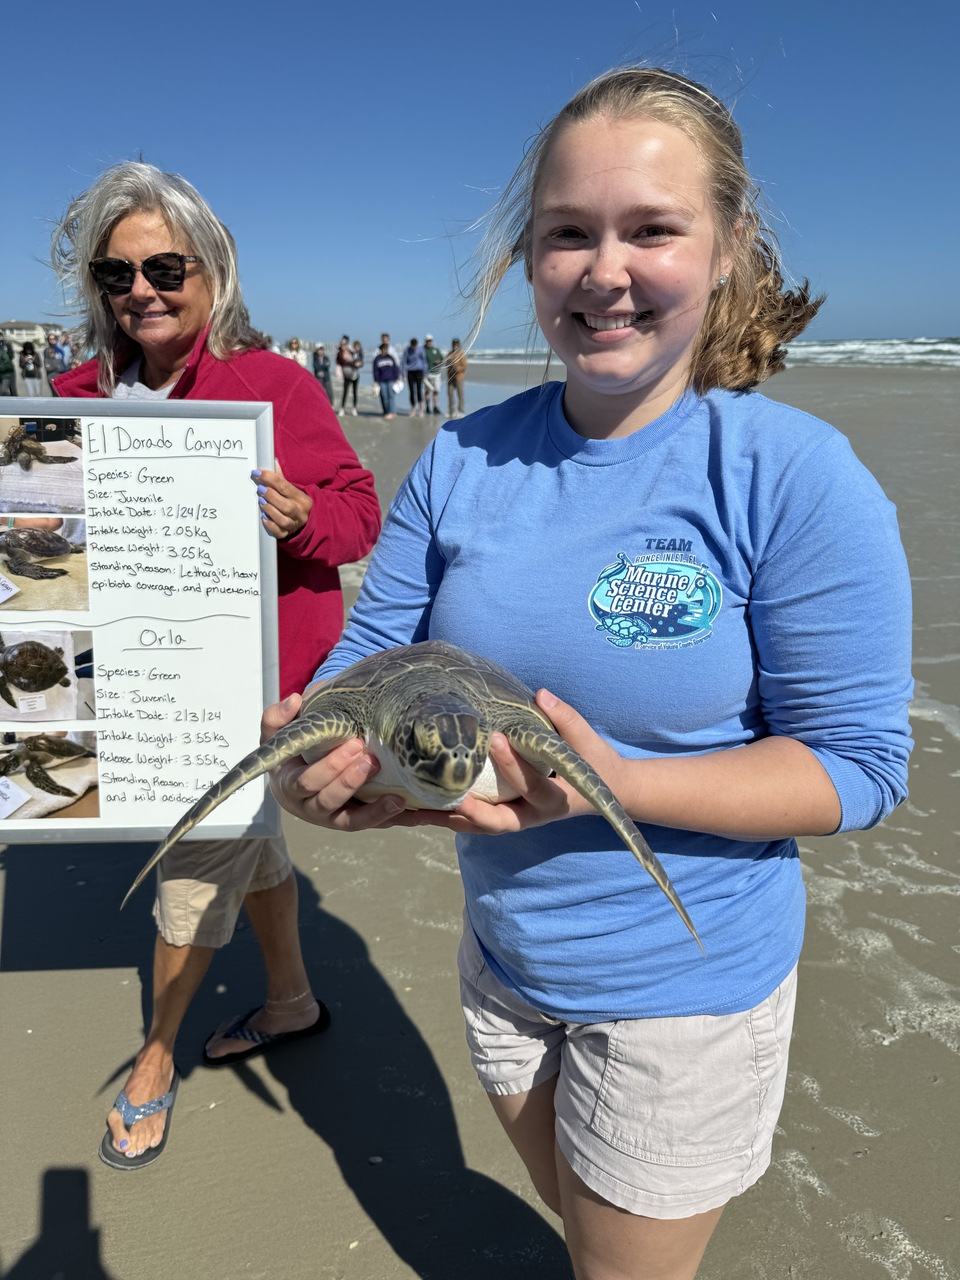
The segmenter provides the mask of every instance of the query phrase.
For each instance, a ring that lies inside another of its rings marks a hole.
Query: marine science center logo
[[[690,541],[675,539],[647,539],[647,545],[657,549],[631,558],[620,552],[615,563],[603,569],[589,597],[590,613],[609,642],[618,647],[673,648],[702,641],[708,637],[722,603],[722,588],[714,574],[690,555]]]

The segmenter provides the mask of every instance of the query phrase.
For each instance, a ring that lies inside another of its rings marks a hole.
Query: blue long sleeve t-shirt
[[[317,674],[327,678],[372,651],[431,638],[448,640],[500,662],[534,689],[544,686],[577,708],[624,757],[680,757],[736,748],[770,734],[796,738],[814,752],[837,788],[844,830],[871,827],[903,799],[910,746],[907,706],[911,692],[909,580],[892,505],[837,431],[815,418],[754,393],[686,394],[660,418],[625,439],[585,440],[564,419],[561,384],[549,384],[445,426],[415,465],[394,501],[343,639]],[[468,918],[493,970],[507,985],[550,1016],[572,1021],[731,1012],[752,1008],[780,983],[798,959],[803,933],[804,895],[795,840],[748,841],[640,824],[698,928],[707,955],[702,956],[669,903],[601,817],[572,818],[512,835],[457,837]]]

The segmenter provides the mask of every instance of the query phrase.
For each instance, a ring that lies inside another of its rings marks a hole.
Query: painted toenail
[[[129,1145],[129,1141],[125,1139],[119,1143],[120,1150],[125,1150]]]

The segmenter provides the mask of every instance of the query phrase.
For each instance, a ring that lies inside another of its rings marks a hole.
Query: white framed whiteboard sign
[[[278,698],[276,542],[262,529],[253,470],[274,469],[272,406],[266,403],[11,398],[0,401],[0,841],[160,840],[190,805],[258,742],[262,708]],[[279,831],[279,812],[262,778],[227,800],[194,838],[273,835]]]

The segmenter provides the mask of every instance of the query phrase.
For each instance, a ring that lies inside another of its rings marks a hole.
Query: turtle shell
[[[27,640],[4,649],[0,655],[0,666],[7,681],[24,692],[33,693],[48,689],[57,684],[68,685],[67,668],[62,659],[63,652],[62,648],[53,649],[37,641]]]
[[[76,550],[74,544],[57,532],[50,530],[24,529],[16,529],[0,535],[4,545],[15,547],[32,556],[40,559],[57,557],[69,554]]]

